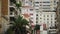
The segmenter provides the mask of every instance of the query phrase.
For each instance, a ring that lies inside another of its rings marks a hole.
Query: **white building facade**
[[[46,23],[46,24],[49,23],[50,25],[48,25],[50,27],[52,22],[53,23],[53,27],[55,24],[54,24],[55,23],[55,17],[56,17],[56,14],[55,11],[57,7],[57,1],[56,0],[32,0],[33,3],[33,6],[35,11],[35,13],[34,13],[36,16],[35,16],[35,19],[36,19],[35,23],[38,23],[38,24],[43,24],[43,23]],[[53,15],[52,14],[53,14]],[[44,17],[45,16],[45,17]],[[51,16],[52,16],[52,17]],[[53,19],[52,19],[53,18]]]
[[[23,0],[23,4],[22,2],[23,5],[22,10],[22,14],[27,13],[31,16],[30,17],[29,19],[31,20],[31,24],[32,22],[35,26],[37,24],[41,25],[41,28],[39,29],[43,30],[43,24],[46,24],[47,29],[48,28],[52,26],[53,27],[55,27],[56,19],[56,11],[55,13],[57,6],[57,0]],[[25,7],[24,8],[24,6],[25,6]]]

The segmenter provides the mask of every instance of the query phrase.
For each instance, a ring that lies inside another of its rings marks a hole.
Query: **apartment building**
[[[51,11],[55,10],[56,6],[57,6],[56,2],[58,1],[55,0],[35,0],[33,1],[34,5],[34,8],[35,6],[36,10],[41,9],[40,11],[48,11],[51,10],[49,11],[53,10]]]
[[[32,20],[30,19],[34,20],[34,13],[33,15],[34,11],[34,7],[33,9],[32,4],[30,0],[22,0],[22,4],[21,11],[22,14],[28,14],[29,16],[29,18],[27,19]],[[32,23],[34,22],[32,21],[31,21]]]
[[[57,7],[57,1],[56,0],[35,0],[33,1],[34,4],[33,4],[34,6],[33,6],[35,10],[36,13],[36,18],[38,16],[38,20],[36,20],[38,23],[43,22],[44,23],[44,20],[42,20],[39,18],[44,16],[40,16],[40,13],[41,15],[45,15],[45,16],[48,15],[48,16],[51,16],[51,13],[53,13],[54,15],[52,15],[53,16],[57,14],[55,12],[56,11],[56,7]],[[48,19],[52,20],[50,18],[52,17],[50,17]],[[54,19],[55,20],[55,17],[53,17]],[[50,15],[48,15],[48,12]],[[47,18],[45,18],[46,20]],[[44,18],[41,18],[44,19]],[[40,20],[41,20],[41,21]],[[39,22],[40,21],[40,22]],[[55,21],[54,21],[55,22]],[[46,23],[47,23],[47,22]]]
[[[49,22],[50,23],[49,28],[51,26],[51,23],[53,23],[53,27],[55,25],[55,22],[56,20],[55,21],[56,13],[55,12],[56,12],[57,2],[56,0],[22,0],[23,2],[22,3],[23,5],[21,5],[26,7],[23,7],[24,9],[22,9],[22,13],[30,13],[30,12],[33,12],[32,15],[33,18],[31,18],[31,16],[29,17],[34,20],[32,21],[36,25],[37,22],[40,26],[42,23],[46,23],[47,24]],[[33,11],[29,11],[29,10],[33,10]],[[30,8],[33,8],[33,9]],[[50,22],[53,21],[53,22]],[[51,16],[53,16],[51,17]],[[47,21],[49,21],[47,22]],[[52,15],[53,14],[53,15]],[[45,17],[44,16],[45,16]],[[48,17],[47,17],[48,16]],[[53,18],[53,19],[52,19]],[[44,21],[45,21],[45,22]]]
[[[28,18],[30,21],[31,25],[35,26],[36,24],[41,25],[40,28],[40,29],[42,32],[43,34],[43,30],[46,29],[50,28],[51,27],[55,27],[56,19],[55,20],[56,16],[56,12],[57,2],[56,0],[22,0],[22,9],[21,7],[22,12],[21,10],[22,14],[28,14],[29,16],[29,18]]]

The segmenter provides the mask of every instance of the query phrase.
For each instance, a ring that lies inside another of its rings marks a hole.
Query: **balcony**
[[[15,4],[14,5],[11,1],[9,5],[12,6],[16,5]]]
[[[10,0],[10,1],[9,5],[12,6],[16,5],[14,3],[17,1],[13,0]]]
[[[50,29],[48,30],[49,34],[56,34],[57,33],[56,29]]]
[[[10,17],[10,24],[14,23],[15,19],[14,17]]]

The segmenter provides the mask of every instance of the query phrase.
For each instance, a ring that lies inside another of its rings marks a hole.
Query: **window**
[[[43,9],[51,9],[47,7],[44,8],[43,6]]]
[[[51,23],[52,25],[52,20]]]
[[[28,1],[25,2],[28,3]]]
[[[46,16],[49,17],[49,15]]]
[[[34,10],[38,10],[40,9],[36,9]]]
[[[53,2],[56,3],[56,1]]]
[[[41,4],[40,6],[42,6]]]
[[[51,22],[51,26],[53,26],[52,21]]]
[[[12,7],[10,7],[10,11],[13,11],[16,10]]]
[[[38,16],[38,14],[35,15]]]
[[[46,19],[49,20],[49,18]]]
[[[45,18],[44,19],[45,21]]]
[[[10,17],[10,21],[14,21],[16,19],[14,17]]]
[[[13,15],[12,11],[11,13],[10,11],[10,15]]]
[[[40,2],[34,2],[38,4]]]
[[[32,19],[31,21],[30,19],[30,23],[33,23]]]
[[[29,14],[32,15],[33,15],[33,13]]]
[[[29,18],[32,19],[33,19],[33,17]]]
[[[39,5],[34,5],[35,7],[39,7]]]
[[[49,2],[42,2],[45,3],[51,3]]]
[[[38,21],[35,22],[38,23]]]
[[[52,15],[51,16],[52,18]]]
[[[41,17],[40,19],[42,19]]]
[[[53,20],[52,17],[51,20]]]
[[[46,22],[49,23],[49,21]]]
[[[38,17],[36,17],[36,20],[38,20]]]
[[[49,5],[42,5],[45,6],[51,6]]]
[[[33,9],[30,9],[30,11],[33,11]]]
[[[45,18],[45,15],[44,16]]]
[[[55,20],[57,19],[56,17]]]

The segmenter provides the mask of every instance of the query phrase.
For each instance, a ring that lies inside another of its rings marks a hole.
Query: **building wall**
[[[32,6],[32,2],[29,1],[31,0],[22,0],[22,6]]]
[[[34,4],[33,4],[36,10],[37,8],[39,10],[40,8],[40,11],[50,11],[48,10],[52,11],[56,9],[55,8],[57,7],[57,2],[55,1],[54,3],[54,0],[34,0]]]
[[[53,27],[55,27],[56,19],[55,20],[56,16],[56,11],[55,13],[57,6],[57,1],[55,0],[34,0],[33,2],[33,6],[36,14],[34,15],[37,15],[33,17],[36,17],[35,20],[36,18],[35,23],[36,23],[40,24],[43,30],[43,24],[47,24],[46,25],[48,28]],[[47,18],[47,16],[48,16],[48,17]],[[51,18],[51,16],[52,16],[52,17]]]
[[[27,17],[29,14],[29,19],[31,20],[30,23],[32,23],[36,24],[36,18],[35,20],[36,16],[36,12],[35,12],[33,7],[29,6],[25,6],[21,8],[21,13],[24,14],[28,14]]]
[[[48,27],[55,26],[55,21],[56,23],[55,17],[56,19],[56,13],[54,12],[43,12],[41,16],[40,17],[40,24],[41,22],[46,24],[47,26]]]
[[[43,16],[45,15],[46,17],[48,15],[51,16],[51,14],[53,14],[52,16],[53,16],[52,18],[55,20],[54,14],[55,15],[55,12],[53,12],[53,9],[55,10],[55,8],[54,7],[56,7],[57,4],[56,4],[57,3],[56,0],[32,0],[33,3],[33,9],[34,11],[33,11],[34,16],[31,17],[35,17],[33,18],[35,20],[34,23],[39,22],[40,23],[40,20],[42,21],[43,24],[43,19],[44,19]],[[25,7],[22,9],[22,13],[30,13],[30,11],[29,12],[30,8],[27,7],[27,8]],[[25,1],[23,1],[23,6],[25,6],[25,4],[28,4],[28,5],[26,5],[26,6],[30,6],[31,7],[31,5],[29,5],[29,3],[31,4],[29,1],[29,0],[25,0]],[[51,17],[49,17],[49,20],[51,20]],[[44,12],[45,10],[47,10],[47,12]],[[42,17],[42,19],[39,18]],[[52,11],[51,13],[50,11]],[[36,20],[37,18],[38,20]],[[44,18],[47,19],[47,18]],[[37,14],[39,14],[37,15]],[[41,15],[43,15],[41,16]],[[38,17],[36,18],[36,17]],[[55,1],[55,2],[54,1]],[[27,3],[26,3],[27,2]],[[50,11],[49,10],[50,10]],[[32,12],[31,12],[32,13]],[[49,14],[48,14],[49,13]],[[55,21],[54,22],[55,22]]]
[[[3,15],[8,15],[8,0],[2,0],[2,6],[0,7],[2,7],[1,11],[3,12],[1,12],[2,14]]]

